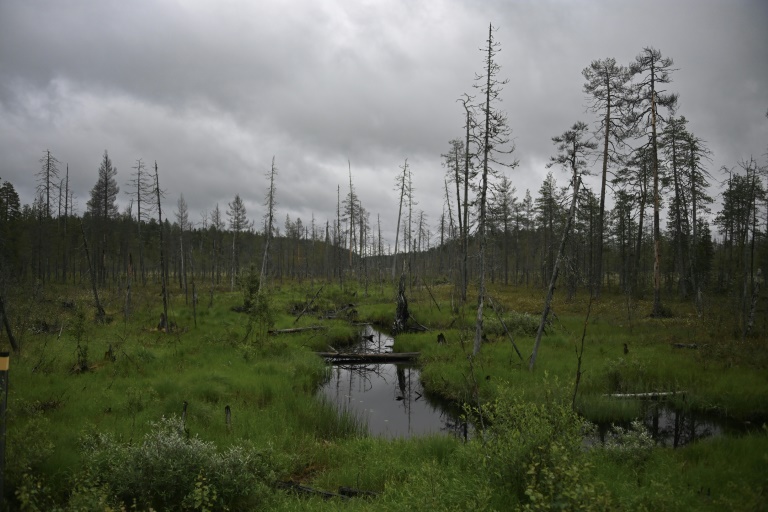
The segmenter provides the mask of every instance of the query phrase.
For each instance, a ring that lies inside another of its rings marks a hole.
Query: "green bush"
[[[591,427],[572,410],[565,394],[555,386],[547,388],[544,401],[538,403],[527,401],[504,386],[500,389],[497,399],[483,407],[482,413],[492,426],[483,434],[482,463],[495,487],[501,490],[499,496],[510,495],[529,510],[602,510],[610,508],[610,497],[603,487],[590,482],[589,464],[585,463],[582,445],[584,435]]]
[[[179,419],[171,417],[156,423],[140,444],[131,445],[118,443],[108,434],[93,433],[85,435],[82,441],[84,453],[86,481],[90,481],[90,488],[107,487],[118,500],[124,503],[136,503],[142,507],[151,507],[161,510],[188,510],[192,509],[223,510],[227,509],[240,510],[261,508],[271,494],[270,485],[276,478],[276,464],[270,451],[258,452],[248,447],[234,446],[220,453],[213,444],[194,437],[189,438],[183,431]]]
[[[618,426],[613,426],[604,443],[603,448],[608,455],[618,463],[622,462],[639,471],[644,468],[651,456],[656,443],[646,428],[640,420],[633,420],[630,428],[625,428]]]

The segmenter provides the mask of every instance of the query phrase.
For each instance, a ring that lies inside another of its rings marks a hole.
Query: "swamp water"
[[[638,418],[645,427],[657,445],[673,448],[678,448],[705,438],[726,435],[741,435],[750,430],[748,425],[741,424],[722,417],[675,408],[663,401],[650,401],[644,404],[642,416]],[[600,422],[598,426],[598,434],[600,441],[604,442],[612,430],[612,424]],[[624,428],[630,427],[629,423],[624,422],[616,424]]]
[[[344,363],[335,363],[329,366],[329,380],[318,390],[318,396],[335,405],[339,411],[347,411],[367,425],[370,435],[391,438],[404,438],[434,434],[448,433],[460,437],[466,437],[467,425],[460,420],[459,411],[427,396],[421,384],[419,369],[411,363],[356,364]],[[369,325],[362,330],[362,341],[356,345],[342,350],[346,353],[392,353],[393,338],[374,329]]]
[[[329,366],[329,379],[317,392],[317,396],[335,405],[339,411],[346,411],[365,423],[370,435],[391,438],[401,438],[446,433],[464,439],[472,437],[474,428],[461,419],[459,408],[427,396],[421,384],[419,369],[412,363],[335,363]],[[726,435],[738,435],[745,432],[745,427],[722,418],[673,408],[663,401],[651,401],[644,405],[641,420],[657,444],[675,449],[707,437]],[[362,342],[339,351],[364,354],[392,352],[393,338],[366,325],[361,332]],[[597,423],[598,438],[591,442],[604,442],[612,430],[611,422]],[[625,428],[630,426],[627,422],[616,424]]]

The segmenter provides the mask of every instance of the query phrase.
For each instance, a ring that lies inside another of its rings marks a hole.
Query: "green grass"
[[[317,316],[353,303],[357,320],[390,326],[394,312],[394,290],[371,286],[367,296],[361,288],[326,285],[316,300],[316,308],[294,323],[296,307],[302,308],[322,285],[305,283],[276,287],[270,300],[276,329],[322,325],[324,329],[288,335],[245,335],[248,316],[230,310],[243,300],[242,293],[217,292],[211,309],[205,296],[197,310],[197,328],[182,294],[173,295],[170,310],[178,331],[168,335],[155,330],[161,306],[155,289],[135,290],[131,321],[122,319],[123,293],[114,289],[101,292],[111,324],[94,325],[89,294],[77,290],[49,288],[39,296],[18,296],[12,313],[23,352],[11,355],[6,489],[24,489],[25,473],[47,483],[50,494],[59,503],[66,502],[73,478],[81,478],[84,464],[81,441],[88,432],[110,433],[117,443],[138,443],[161,417],[181,417],[183,402],[188,403],[185,429],[221,450],[244,443],[281,454],[274,479],[291,479],[334,492],[340,485],[380,492],[379,498],[328,502],[274,490],[272,509],[365,510],[504,508],[524,503],[526,496],[508,496],[490,484],[495,469],[484,464],[484,446],[479,439],[465,445],[449,436],[390,441],[365,436],[360,420],[316,399],[315,392],[326,376],[325,365],[312,352],[356,342],[359,330],[346,319],[322,320]],[[593,305],[587,328],[577,411],[591,420],[624,422],[638,415],[641,403],[603,396],[615,392],[682,391],[676,400],[688,409],[712,412],[741,421],[768,419],[768,359],[765,336],[737,342],[720,315],[699,319],[689,304],[671,302],[672,319],[654,320],[643,316],[651,304],[637,301],[627,313],[625,298],[608,296]],[[530,404],[548,404],[554,394],[569,405],[576,371],[576,347],[582,336],[587,298],[579,295],[569,303],[556,296],[553,319],[544,338],[534,372],[517,356],[496,314],[488,307],[485,317],[486,339],[478,356],[470,359],[474,337],[475,298],[459,309],[451,285],[415,286],[407,290],[411,314],[430,331],[399,335],[395,350],[421,352],[422,382],[429,393],[458,403],[487,404],[511,393]],[[620,509],[744,509],[766,497],[767,433],[707,440],[679,450],[651,449],[641,467],[629,468],[599,449],[582,454],[573,465],[592,464],[584,473],[603,485]],[[524,359],[531,353],[543,291],[494,287],[490,292]],[[74,301],[87,318],[79,344],[87,348],[88,372],[71,372],[77,361],[76,309],[62,306],[63,301]],[[49,333],[34,334],[32,327],[43,321],[53,327]],[[673,349],[670,343],[698,343],[700,350]],[[224,406],[232,408],[232,426],[225,425]],[[438,331],[446,335],[446,345],[436,343]],[[116,360],[103,358],[111,345]]]

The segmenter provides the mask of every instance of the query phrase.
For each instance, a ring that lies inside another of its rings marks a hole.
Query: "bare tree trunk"
[[[407,160],[406,158],[403,167],[403,173],[401,185],[400,198],[399,204],[397,225],[396,232],[396,238],[394,246],[393,264],[392,271],[392,276],[393,282],[396,274],[397,258],[398,246],[400,226],[402,210],[403,201],[405,189],[407,164]]]
[[[563,255],[575,213],[577,198],[581,180],[574,171],[573,182],[574,180],[574,191],[569,214],[563,234],[554,266],[547,294],[545,299],[544,308],[537,333],[529,363],[529,371],[534,369],[538,351],[548,315],[550,311],[553,296],[559,272],[560,263]]]
[[[601,184],[601,189],[598,228],[598,244],[596,258],[596,266],[594,280],[594,296],[599,299],[602,291],[603,257],[604,234],[605,224],[605,201],[609,151],[610,117],[611,111],[610,81],[611,80],[607,80],[608,90],[608,97],[605,121],[605,130]]]
[[[163,318],[165,318],[164,326],[163,326],[166,333],[170,332],[170,322],[168,318],[168,303],[167,280],[167,275],[164,257],[163,228],[161,202],[161,190],[159,186],[159,175],[157,163],[155,161],[155,189],[157,204],[160,242],[160,256],[161,278],[161,289],[163,305]]]
[[[86,235],[81,221],[81,229],[88,266],[91,279],[92,291],[94,297],[96,308],[96,318],[98,322],[104,322],[105,312],[100,303],[96,285],[96,280],[94,274],[94,269],[91,260]]]
[[[663,316],[663,309],[661,301],[661,243],[660,220],[660,200],[658,151],[657,146],[656,93],[652,90],[652,141],[654,173],[653,175],[654,193],[654,224],[653,228],[654,234],[654,275],[653,279],[654,287],[654,297],[652,315],[654,317],[659,317]]]

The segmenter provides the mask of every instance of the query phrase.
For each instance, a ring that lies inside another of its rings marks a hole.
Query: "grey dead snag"
[[[392,274],[392,279],[394,280],[396,273],[399,236],[403,202],[406,192],[408,168],[408,163],[406,158],[402,167],[400,167],[403,171],[402,175],[397,175],[396,182],[399,186],[400,192],[400,196],[398,212],[398,218],[396,228],[396,237],[394,247]]]
[[[558,145],[560,153],[556,157],[552,157],[548,166],[558,164],[571,169],[573,193],[570,209],[558,251],[544,304],[542,315],[529,363],[529,371],[534,369],[541,340],[549,313],[551,309],[551,304],[566,245],[575,216],[576,208],[581,180],[581,173],[578,171],[586,166],[586,156],[597,147],[595,143],[582,140],[587,131],[587,125],[582,122],[577,122],[561,136],[553,137],[553,142]]]
[[[87,237],[82,222],[80,224],[88,266],[91,280],[92,290],[96,308],[96,318],[98,322],[103,322],[105,318],[105,312],[100,302],[96,285],[94,270],[91,260],[88,246]]]
[[[408,309],[408,302],[405,293],[405,287],[406,277],[403,272],[400,277],[396,302],[396,309],[395,318],[392,331],[394,335],[407,331],[407,323],[410,316]]]
[[[498,78],[501,69],[496,57],[501,47],[494,37],[494,27],[490,24],[486,48],[481,49],[485,55],[483,73],[476,76],[475,86],[480,92],[482,100],[478,108],[482,114],[482,124],[477,125],[480,131],[478,138],[478,154],[482,155],[481,182],[479,192],[479,210],[477,236],[479,240],[478,265],[478,297],[473,356],[479,354],[483,336],[483,313],[486,290],[485,276],[486,268],[485,264],[487,244],[486,224],[487,220],[487,196],[489,179],[498,174],[498,166],[513,168],[518,164],[515,160],[502,162],[503,157],[514,152],[515,148],[511,140],[511,133],[506,114],[497,107],[503,87],[509,80]]]
[[[160,256],[161,276],[161,289],[163,305],[163,318],[168,319],[168,313],[167,270],[165,264],[164,252],[163,231],[161,200],[163,193],[159,186],[159,175],[157,162],[155,160],[154,169],[154,177],[155,185],[153,191],[156,197],[159,229]],[[166,333],[170,332],[168,322],[164,322],[163,329]]]

